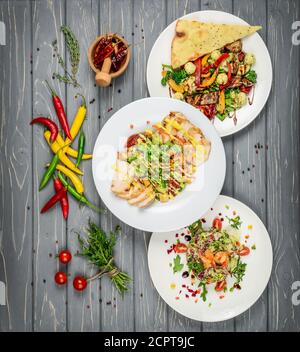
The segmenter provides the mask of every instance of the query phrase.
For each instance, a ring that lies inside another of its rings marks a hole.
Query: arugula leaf
[[[242,222],[240,220],[240,216],[236,216],[235,218],[229,218],[227,215],[226,217],[228,220],[230,224],[230,226],[236,229],[240,229]]]
[[[232,273],[235,278],[236,278],[236,283],[234,284],[238,284],[242,281],[245,274],[246,269],[247,265],[246,263],[242,263],[239,258],[236,266],[233,270]]]
[[[188,76],[187,72],[183,69],[174,70],[171,65],[164,65],[164,64],[162,65],[163,69],[169,69],[166,71],[166,75],[162,78],[161,83],[164,86],[166,86],[167,82],[169,79],[173,79],[176,83],[176,84],[180,84],[184,79],[188,77]]]
[[[244,77],[253,83],[256,83],[257,81],[257,73],[253,70],[249,70],[245,75]]]
[[[183,269],[184,265],[181,263],[181,259],[179,255],[177,255],[173,260],[173,273],[179,272]]]

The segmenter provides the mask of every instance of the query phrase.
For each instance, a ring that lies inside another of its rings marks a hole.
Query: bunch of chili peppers
[[[95,50],[93,60],[94,66],[99,69],[101,69],[103,62],[106,58],[111,57],[112,63],[112,70],[115,72],[119,70],[127,54],[127,47],[124,42],[120,41],[118,38],[113,35],[109,35],[111,36],[106,36],[101,38],[98,43]]]
[[[47,129],[43,134],[54,155],[46,170],[42,178],[39,189],[42,190],[53,176],[53,182],[55,193],[46,203],[41,210],[41,214],[46,212],[59,202],[61,206],[63,217],[67,220],[69,212],[69,208],[68,193],[81,204],[88,206],[96,211],[100,211],[100,209],[93,205],[84,195],[84,187],[82,182],[78,175],[83,175],[83,172],[78,168],[82,160],[87,160],[92,158],[92,154],[84,154],[85,144],[85,136],[82,127],[86,114],[86,103],[85,98],[81,95],[83,101],[79,108],[70,129],[66,114],[61,100],[57,94],[50,86],[48,82],[46,81],[48,87],[51,93],[54,107],[62,129],[65,135],[65,140],[62,136],[56,123],[47,117],[36,117],[31,121],[31,125],[36,124],[43,124]],[[71,149],[71,144],[79,133],[78,144],[78,150]],[[75,164],[70,160],[69,156],[77,160]]]

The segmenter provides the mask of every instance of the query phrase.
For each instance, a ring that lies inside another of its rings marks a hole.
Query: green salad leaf
[[[183,269],[184,265],[181,263],[181,259],[179,255],[177,255],[173,260],[173,273],[179,272]]]
[[[245,75],[244,77],[253,83],[256,83],[257,81],[257,73],[253,70],[249,70]]]
[[[176,84],[180,84],[183,80],[187,78],[188,76],[187,72],[183,69],[174,70],[171,65],[162,65],[163,69],[168,69],[166,74],[165,77],[162,78],[161,83],[165,87],[169,79],[173,79],[176,83]]]

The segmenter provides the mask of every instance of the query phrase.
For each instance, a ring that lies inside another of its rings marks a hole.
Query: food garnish
[[[257,74],[252,68],[255,63],[255,56],[251,53],[245,53],[242,49],[242,38],[255,32],[262,27],[256,26],[250,26],[202,23],[197,21],[179,20],[176,26],[176,34],[172,44],[172,65],[162,65],[162,75],[161,84],[169,87],[172,97],[186,102],[197,108],[210,119],[217,118],[222,121],[229,117],[233,117],[233,123],[237,123],[236,111],[247,103],[252,104],[254,95],[254,86],[257,80]],[[252,97],[248,98],[251,91],[253,91]]]
[[[129,204],[143,208],[147,207],[156,200],[160,202],[167,202],[175,198],[179,193],[183,191],[187,184],[192,183],[198,165],[207,160],[210,152],[210,141],[207,140],[200,129],[191,123],[182,113],[176,112],[171,112],[163,121],[152,125],[153,129],[149,128],[142,132],[131,135],[127,140],[126,147],[124,151],[118,153],[115,168],[115,174],[112,183],[111,190],[119,197],[128,201]]]
[[[57,272],[55,275],[54,279],[56,284],[58,285],[62,285],[66,284],[68,280],[67,278],[67,274],[64,272]]]
[[[87,238],[82,238],[78,233],[78,238],[81,250],[80,255],[84,257],[98,268],[98,273],[85,281],[89,282],[105,275],[107,275],[115,286],[119,293],[122,295],[128,290],[128,286],[131,280],[127,273],[123,272],[116,266],[114,257],[113,256],[113,250],[116,243],[117,235],[119,228],[114,232],[107,234],[98,226],[90,220],[87,230]]]
[[[72,85],[76,88],[80,87],[76,76],[79,68],[80,58],[80,48],[79,43],[76,37],[70,28],[66,26],[61,26],[61,31],[63,32],[65,39],[67,48],[69,55],[69,59],[71,66],[71,75],[68,71],[66,65],[62,56],[58,51],[57,39],[53,41],[52,45],[56,54],[58,58],[58,62],[64,71],[64,75],[57,73],[53,73],[53,76],[63,83]]]
[[[193,298],[198,295],[205,301],[208,293],[207,286],[213,284],[216,292],[227,292],[228,278],[233,277],[235,281],[230,289],[231,293],[234,289],[241,289],[241,283],[246,272],[247,264],[242,262],[242,257],[250,254],[250,249],[245,245],[240,243],[240,231],[241,221],[239,215],[232,219],[226,217],[228,221],[228,226],[224,228],[223,224],[223,220],[217,217],[214,219],[211,227],[206,230],[203,226],[203,221],[199,220],[188,226],[189,238],[184,237],[185,243],[179,242],[179,240],[171,246],[176,255],[173,259],[173,266],[172,264],[173,273],[183,271],[182,276],[183,279],[191,278],[191,286],[183,284],[182,288],[187,291],[187,297],[191,294]],[[181,255],[185,255],[187,265],[183,264]],[[185,291],[180,290],[179,295]],[[195,291],[194,286],[199,287]],[[178,252],[175,248],[179,248]],[[169,255],[172,252],[168,251]]]

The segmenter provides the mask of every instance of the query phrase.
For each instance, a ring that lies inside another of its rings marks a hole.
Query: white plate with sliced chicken
[[[147,83],[150,96],[155,97],[170,97],[184,101],[194,106],[206,116],[214,125],[221,137],[233,134],[244,128],[258,116],[266,103],[272,86],[272,64],[268,50],[263,40],[259,34],[263,29],[257,22],[253,27],[240,18],[228,13],[217,11],[200,11],[186,15],[170,24],[160,35],[156,41],[149,56],[147,67]]]
[[[146,98],[134,102],[124,107],[114,114],[104,126],[100,132],[95,145],[93,155],[93,176],[97,191],[108,209],[121,220],[131,226],[146,231],[164,232],[185,226],[194,221],[207,211],[220,193],[224,182],[226,166],[225,155],[223,144],[215,129],[206,118],[193,107],[183,102],[168,98]]]

